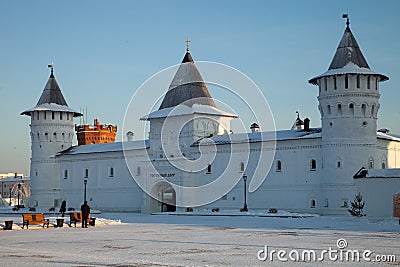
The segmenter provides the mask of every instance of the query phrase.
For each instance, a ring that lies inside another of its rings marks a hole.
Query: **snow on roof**
[[[83,115],[82,114],[72,109],[67,106],[63,105],[59,105],[54,103],[44,103],[27,110],[21,113],[20,115],[26,115],[30,116],[32,111],[56,111],[69,112],[74,114],[74,117],[78,117]]]
[[[400,168],[395,168],[397,169],[368,169],[367,171],[367,175],[364,177],[367,178],[400,178]]]
[[[200,114],[213,115],[229,117],[236,118],[238,117],[238,115],[231,113],[223,111],[215,107],[209,106],[210,105],[193,104],[193,106],[191,107],[184,105],[180,105],[173,107],[166,108],[155,111],[147,115],[140,118],[140,120],[147,120],[151,119],[176,116],[194,114]]]
[[[215,144],[219,145],[237,143],[244,143],[248,142],[251,143],[265,141],[280,141],[287,140],[308,139],[321,138],[321,128],[315,128],[308,131],[303,130],[299,131],[291,130],[287,130],[264,132],[257,132],[234,134],[230,134],[218,135],[208,138],[211,140],[205,140],[200,144],[204,145],[208,145]]]
[[[56,154],[56,156],[71,155],[80,154],[101,153],[112,152],[116,152],[124,150],[128,150],[145,149],[149,148],[149,140],[138,140],[138,141],[118,142],[98,144],[94,144],[74,146],[66,150]]]
[[[400,142],[400,135],[385,133],[381,132],[377,132],[377,138],[382,139],[384,139],[392,141],[396,141]]]
[[[322,77],[330,76],[335,75],[352,74],[356,74],[375,75],[380,76],[381,80],[384,81],[389,79],[384,75],[375,72],[368,68],[366,68],[360,67],[352,62],[348,62],[344,67],[335,69],[330,69],[324,73],[313,78],[309,80],[309,84],[310,83],[317,85],[317,80]]]

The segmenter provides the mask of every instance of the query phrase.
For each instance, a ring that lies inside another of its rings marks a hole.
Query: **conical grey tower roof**
[[[388,77],[382,74],[377,73],[370,69],[368,64],[359,47],[357,42],[350,29],[349,25],[349,21],[347,19],[347,26],[331,63],[329,67],[328,71],[309,80],[309,83],[317,85],[320,78],[335,75],[354,74],[375,75],[379,77],[380,81],[385,81],[389,79]]]
[[[369,66],[360,49],[357,42],[350,29],[348,24],[340,42],[333,59],[329,67],[329,70],[342,68],[351,62],[358,66],[358,67],[365,68],[369,69]]]
[[[67,112],[72,113],[75,118],[83,115],[68,107],[67,103],[55,78],[53,73],[53,69],[52,67],[50,76],[48,80],[40,98],[35,107],[22,112],[21,115],[31,116],[32,112],[37,111],[50,111]]]
[[[208,105],[209,106],[216,107],[214,102],[203,79],[194,62],[190,53],[186,52],[181,64],[173,79],[167,92],[161,104],[159,109],[162,109],[177,106],[183,104],[190,107],[194,104]]]
[[[55,78],[52,70],[48,81],[37,104],[37,106],[47,103],[49,104],[52,103],[64,106],[68,106],[66,101],[57,82]]]

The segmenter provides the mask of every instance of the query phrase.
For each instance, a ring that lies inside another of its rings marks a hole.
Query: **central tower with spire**
[[[51,72],[50,76],[36,106],[21,113],[21,115],[26,115],[31,117],[30,131],[31,139],[31,164],[30,168],[31,190],[30,206],[35,207],[44,208],[57,207],[60,203],[60,177],[59,170],[56,165],[55,154],[71,147],[74,134],[74,125],[73,118],[83,115],[68,107],[67,103],[54,76],[53,66],[49,65]]]

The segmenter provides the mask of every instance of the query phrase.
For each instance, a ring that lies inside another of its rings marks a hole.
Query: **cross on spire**
[[[189,45],[190,41],[187,37],[185,42],[186,44],[186,51],[189,52],[190,48],[189,50]]]

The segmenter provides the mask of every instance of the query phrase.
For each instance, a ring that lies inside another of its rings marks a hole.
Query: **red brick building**
[[[78,141],[78,145],[96,144],[107,143],[111,143],[115,141],[116,134],[117,130],[117,126],[102,124],[99,123],[98,119],[95,119],[93,126],[87,124],[85,125],[75,125],[75,129],[77,136]]]

